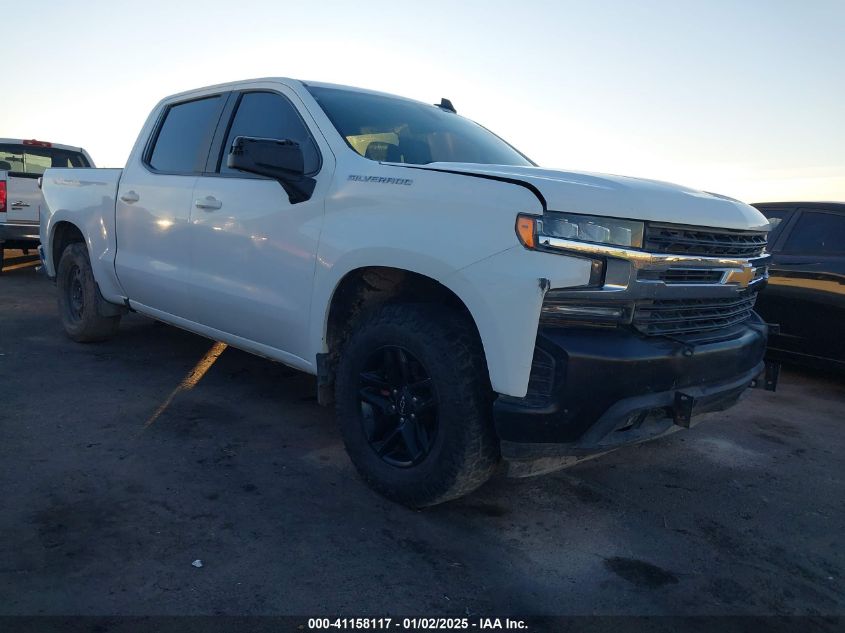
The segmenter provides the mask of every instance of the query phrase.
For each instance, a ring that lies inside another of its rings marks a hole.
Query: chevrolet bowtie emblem
[[[726,284],[735,284],[742,288],[746,288],[752,282],[755,277],[756,269],[750,265],[746,265],[740,269],[731,270],[728,274],[725,281]]]

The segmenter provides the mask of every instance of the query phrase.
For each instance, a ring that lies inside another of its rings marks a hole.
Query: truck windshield
[[[343,89],[306,86],[341,135],[353,150],[366,158],[377,161],[413,164],[425,164],[433,162],[451,162],[527,166],[534,164],[524,155],[487,129],[467,119],[437,107],[405,99]]]
[[[29,146],[14,144],[0,144],[0,170],[8,171],[11,176],[37,177],[42,175],[47,168],[54,167],[74,168],[90,166],[83,154],[67,150],[47,147]]]

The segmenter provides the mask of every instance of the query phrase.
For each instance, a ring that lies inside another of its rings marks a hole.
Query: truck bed
[[[120,292],[114,272],[114,260],[116,248],[115,231],[115,207],[118,184],[123,170],[106,168],[51,168],[46,170],[42,180],[42,190],[43,202],[41,210],[40,236],[42,244],[55,244],[49,237],[63,221],[71,222],[82,230],[87,239],[92,268],[104,297],[120,297]],[[44,248],[42,254],[48,276],[55,276],[58,263],[55,259],[57,255]]]

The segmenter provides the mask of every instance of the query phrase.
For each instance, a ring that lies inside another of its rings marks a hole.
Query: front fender
[[[326,336],[329,316],[334,295],[341,282],[350,273],[361,268],[382,267],[396,269],[418,274],[432,279],[441,283],[455,272],[455,268],[442,260],[420,252],[388,247],[375,248],[371,247],[348,252],[340,256],[329,268],[318,258],[318,268],[312,293],[312,317],[310,327],[310,348],[317,353],[324,353],[328,351]]]
[[[589,282],[591,265],[590,260],[527,250],[519,245],[452,273],[441,282],[462,299],[474,319],[482,340],[493,390],[501,394],[523,398],[527,392],[542,303],[548,288],[560,288],[584,285]]]
[[[540,278],[552,279],[561,287],[588,283],[590,264],[586,260],[529,252],[520,245],[514,230],[518,213],[542,213],[541,201],[528,189],[510,183],[451,173],[381,164],[360,157],[339,162],[337,186],[327,198],[325,221],[320,239],[311,305],[310,348],[314,355],[328,351],[326,337],[329,311],[336,287],[349,272],[359,268],[381,266],[412,272],[433,279],[452,291],[467,306],[481,336],[494,391],[519,397],[526,393],[542,298]],[[409,184],[377,181],[392,178]],[[373,182],[365,179],[370,175],[378,177]]]
[[[311,325],[312,348],[324,353],[328,351],[326,337],[329,313],[334,292],[344,277],[356,269],[376,266],[406,270],[435,280],[450,290],[462,301],[475,322],[483,346],[493,391],[521,398],[526,395],[542,302],[547,287],[563,287],[583,285],[589,281],[591,265],[588,260],[552,254],[531,252],[518,245],[460,269],[451,268],[441,260],[420,253],[393,249],[363,250],[346,254],[315,286],[314,306],[323,306],[322,317],[313,319]]]

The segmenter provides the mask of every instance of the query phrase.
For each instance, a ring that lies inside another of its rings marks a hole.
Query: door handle
[[[222,202],[218,200],[212,196],[208,196],[201,199],[196,199],[194,204],[196,208],[202,209],[207,211],[219,209],[222,207]]]
[[[120,200],[128,204],[132,204],[139,201],[140,197],[136,192],[131,190],[120,196]]]
[[[11,208],[14,209],[20,209],[25,208],[30,206],[30,204],[22,201],[16,201],[11,204]]]

